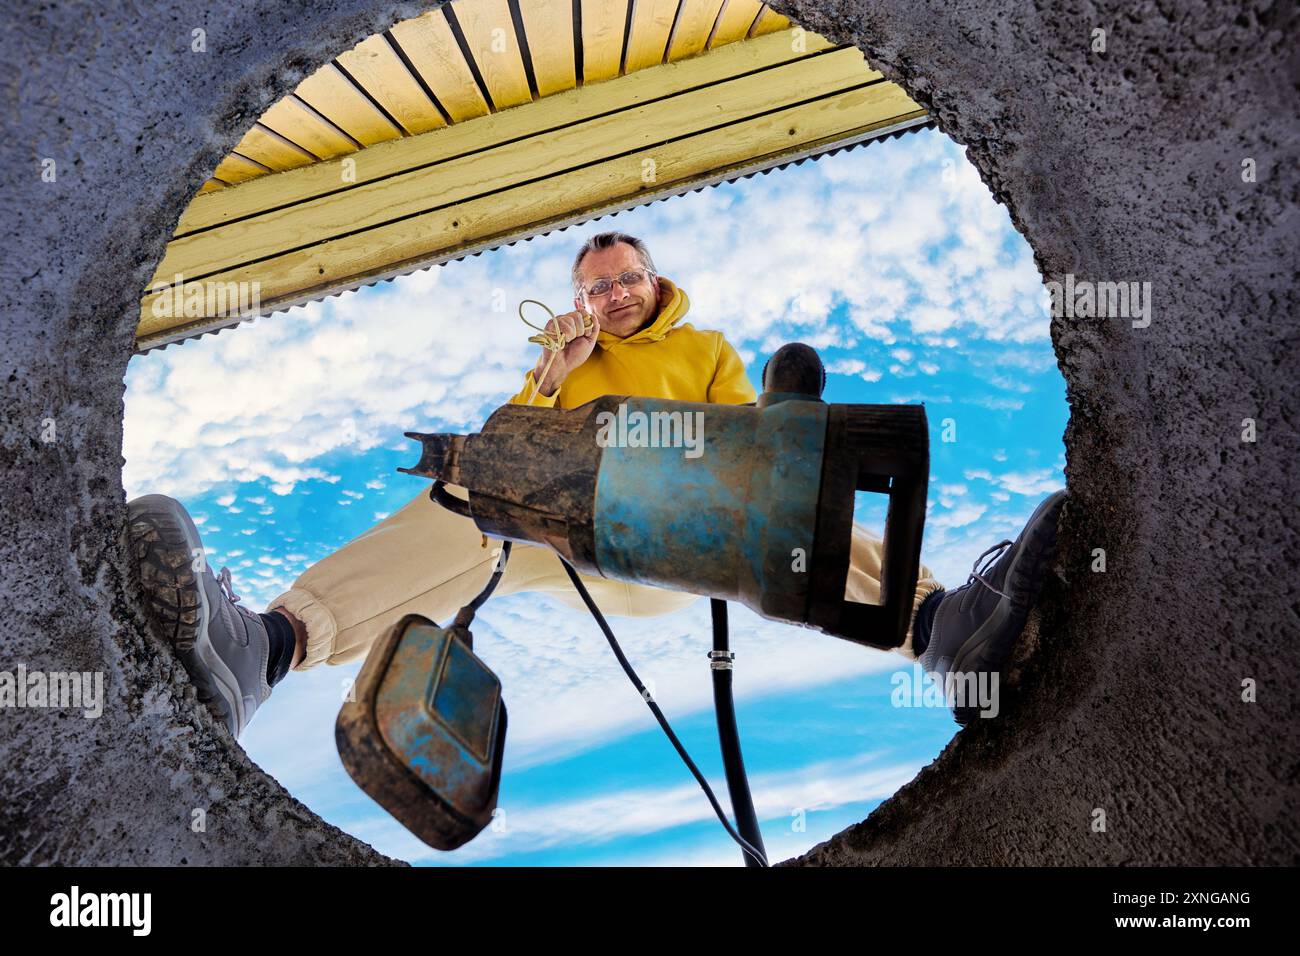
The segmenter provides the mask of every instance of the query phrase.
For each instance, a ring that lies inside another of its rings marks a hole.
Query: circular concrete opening
[[[920,130],[792,167],[641,207],[137,357],[128,368],[124,445],[126,497],[162,493],[183,501],[195,520],[213,570],[228,564],[244,606],[259,610],[296,588],[329,606],[349,658],[288,676],[239,741],[257,763],[321,816],[386,853],[411,861],[602,865],[675,858],[739,862],[701,793],[684,821],[673,793],[687,780],[584,609],[567,607],[553,594],[495,595],[476,620],[475,651],[501,678],[511,723],[499,801],[502,823],[452,855],[424,848],[359,790],[332,755],[340,692],[359,672],[355,635],[377,636],[394,604],[435,585],[449,553],[397,546],[402,509],[427,491],[427,481],[397,473],[417,452],[403,432],[472,432],[519,387],[537,352],[514,308],[525,295],[567,308],[569,262],[585,237],[619,229],[646,240],[658,269],[691,298],[684,322],[725,332],[756,384],[774,343],[793,339],[816,344],[828,368],[827,401],[927,403],[931,429],[930,503],[923,562],[949,588],[964,583],[977,554],[1020,529],[1044,494],[1063,485],[1064,388],[1049,341],[1046,298],[1029,249],[953,142],[935,130]],[[734,605],[732,619],[746,764],[767,817],[769,857],[791,858],[856,821],[938,755],[958,729],[941,701],[901,696],[898,681],[918,679],[908,659],[768,622]],[[598,598],[641,676],[662,689],[661,704],[681,734],[712,721],[712,689],[698,652],[709,636],[706,603],[654,618],[628,618]],[[627,787],[627,832],[608,826],[596,841],[574,807],[608,801],[611,787]],[[856,519],[871,536],[885,529],[885,497],[862,494]],[[807,802],[796,830],[770,801],[794,792]],[[412,609],[445,623],[456,611],[431,599]],[[390,542],[376,553],[345,546],[362,534]],[[420,585],[411,591],[391,587],[414,565]],[[696,737],[691,754],[710,761],[716,748]],[[390,596],[357,612],[359,594]],[[834,216],[796,215],[825,208]]]
[[[1150,282],[1155,309],[1146,327],[1074,314],[1052,322],[1072,412],[1066,443],[1071,500],[1063,525],[1061,581],[1045,594],[1038,644],[1025,659],[1006,721],[962,734],[932,766],[861,825],[812,852],[813,863],[1292,863],[1297,856],[1294,774],[1276,755],[1297,749],[1284,691],[1297,670],[1294,631],[1296,536],[1276,507],[1297,497],[1285,439],[1297,380],[1283,322],[1295,309],[1294,167],[1282,150],[1296,119],[1281,65],[1292,25],[1270,6],[1252,7],[1227,26],[1209,10],[1127,13],[1118,4],[1095,7],[1095,25],[1017,10],[992,20],[982,10],[889,3],[790,3],[781,8],[823,36],[855,42],[956,138],[1028,240],[1049,281]],[[187,197],[262,109],[326,59],[420,7],[337,1],[289,15],[234,3],[217,11],[185,3],[159,4],[153,16],[98,12],[93,43],[69,44],[64,11],[45,7],[4,41],[9,57],[34,71],[9,151],[35,147],[58,173],[41,179],[27,154],[11,156],[4,174],[39,213],[10,229],[19,302],[3,332],[7,347],[4,511],[11,516],[3,590],[17,618],[4,641],[10,658],[31,669],[103,672],[105,712],[93,721],[19,709],[1,746],[5,862],[369,863],[373,851],[317,819],[224,740],[186,694],[184,674],[143,635],[122,544],[121,391],[140,294]],[[198,27],[225,44],[222,56],[194,61],[189,36]],[[148,77],[104,93],[103,76]],[[1107,551],[1106,573],[1091,570],[1096,548]],[[152,50],[150,70],[139,70],[139,50]],[[1106,51],[1093,49],[1096,29],[1107,33]],[[1218,36],[1210,48],[1182,38]],[[55,61],[59,82],[43,81]]]

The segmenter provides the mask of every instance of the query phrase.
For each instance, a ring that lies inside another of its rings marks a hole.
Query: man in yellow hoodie
[[[573,279],[576,310],[555,319],[569,344],[556,355],[543,382],[537,383],[549,357],[545,349],[512,403],[529,404],[535,386],[539,386],[533,405],[572,409],[602,395],[619,394],[727,404],[747,404],[758,398],[737,352],[720,332],[698,330],[683,321],[689,308],[689,297],[668,278],[656,274],[647,250],[639,239],[614,232],[596,235],[584,246],[574,266]],[[583,314],[595,319],[589,331],[583,334]]]
[[[411,612],[444,623],[483,589],[500,552],[470,521],[433,503],[423,488],[408,504],[331,555],[311,566],[260,615],[238,603],[227,568],[216,575],[193,556],[204,554],[198,532],[184,507],[174,499],[152,494],[129,503],[132,541],[147,594],[147,609],[156,633],[175,648],[203,699],[237,737],[286,671],[356,661],[391,626]],[[544,349],[511,403],[572,409],[604,394],[624,394],[699,402],[747,404],[758,398],[738,354],[720,332],[699,330],[684,321],[690,303],[685,291],[657,271],[643,241],[623,233],[609,232],[593,236],[577,254],[572,271],[575,309],[548,323],[566,342],[553,356]],[[973,604],[960,587],[941,605],[942,587],[922,565],[914,601],[914,620],[930,643],[930,671],[990,644],[1007,645],[1018,635],[1048,538],[1053,544],[1057,504],[1046,506],[994,570],[972,576],[1002,600]],[[548,594],[574,608],[585,609],[554,552],[533,545],[516,545],[495,594],[531,592]],[[592,597],[606,614],[644,616],[668,614],[697,600],[699,596],[583,575]],[[846,598],[871,604],[880,601],[881,539],[855,524]],[[899,653],[913,661],[919,657],[911,629]]]

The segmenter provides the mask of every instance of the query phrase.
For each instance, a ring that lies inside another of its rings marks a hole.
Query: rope
[[[568,343],[563,332],[556,328],[539,327],[528,321],[523,315],[523,306],[530,302],[538,305],[548,313],[552,322],[556,319],[556,315],[545,303],[531,299],[525,299],[520,302],[518,312],[520,319],[526,325],[540,333],[529,337],[528,342],[540,345],[551,354],[540,376],[536,380],[528,404],[532,405],[540,389],[540,384],[546,378],[557,355]],[[589,334],[594,326],[592,317],[584,312],[583,317],[583,334]]]

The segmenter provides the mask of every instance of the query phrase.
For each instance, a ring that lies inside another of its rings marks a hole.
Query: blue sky
[[[472,431],[519,387],[536,354],[515,311],[521,298],[540,298],[558,312],[572,307],[568,273],[577,245],[590,234],[615,227],[646,239],[659,269],[691,297],[689,323],[726,332],[757,384],[765,358],[787,340],[818,347],[828,368],[828,402],[925,402],[931,429],[932,469],[923,560],[949,588],[962,584],[980,551],[1017,532],[1042,496],[1063,484],[1064,384],[1050,347],[1048,301],[1027,246],[954,143],[936,131],[924,131],[592,222],[132,359],[128,370],[124,449],[127,494],[173,494],[191,508],[214,566],[229,565],[243,603],[260,610],[310,565],[427,490],[427,482],[394,472],[419,457],[402,431]],[[459,850],[444,854],[421,844],[351,783],[336,754],[332,730],[342,691],[360,664],[290,674],[241,738],[250,756],[320,815],[386,853],[428,865],[741,865],[740,855],[588,616],[547,598],[515,593],[489,602],[475,624],[476,650],[501,678],[510,718],[498,824]],[[904,658],[769,621],[733,605],[737,711],[752,788],[772,860],[803,852],[866,815],[938,754],[959,728],[943,709],[892,706],[891,676],[913,668]],[[655,618],[610,618],[622,646],[725,805],[727,800],[711,706],[708,603]],[[857,520],[879,533],[883,510],[863,495]],[[940,440],[948,419],[957,440]]]

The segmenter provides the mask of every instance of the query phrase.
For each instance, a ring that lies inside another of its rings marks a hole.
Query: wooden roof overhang
[[[142,351],[615,212],[929,124],[928,113],[867,65],[860,51],[804,31],[755,0],[638,0],[629,12],[628,0],[458,0],[368,39],[306,79],[259,120],[185,210],[142,304],[136,346]]]

